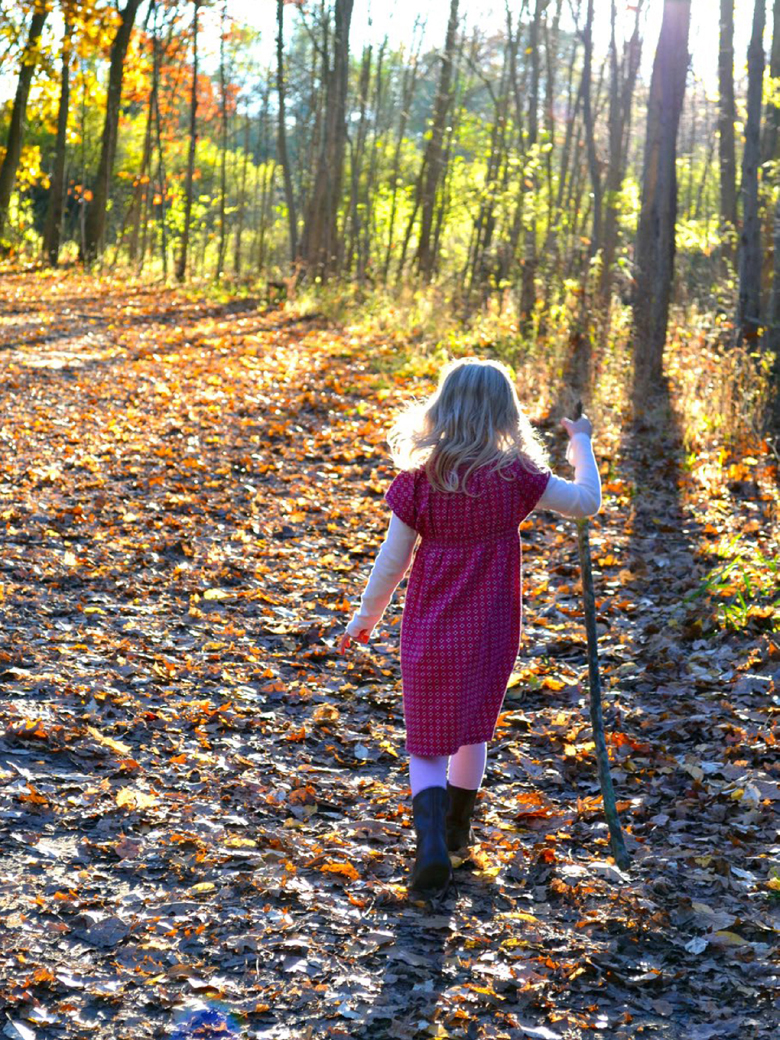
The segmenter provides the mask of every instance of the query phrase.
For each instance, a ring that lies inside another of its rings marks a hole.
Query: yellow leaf
[[[190,892],[194,894],[202,894],[214,891],[216,889],[216,885],[212,882],[201,882],[190,887]]]
[[[157,804],[158,800],[156,796],[129,787],[124,788],[117,792],[116,799],[116,804],[120,807],[126,807],[130,809],[141,809],[148,808]]]
[[[98,730],[91,726],[87,726],[87,731],[98,743],[111,749],[122,755],[129,755],[131,748],[127,745],[110,737],[101,734]]]
[[[206,589],[203,595],[204,600],[210,600],[217,601],[226,600],[234,598],[234,594],[226,590],[217,588]]]

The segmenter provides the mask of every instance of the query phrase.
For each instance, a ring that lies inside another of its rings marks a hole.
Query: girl
[[[417,851],[408,888],[423,892],[446,889],[453,875],[449,855],[471,843],[471,818],[485,768],[487,743],[492,737],[519,647],[521,622],[521,550],[518,526],[537,506],[579,518],[599,511],[602,489],[590,441],[592,426],[587,418],[561,420],[570,438],[566,459],[576,467],[573,483],[550,474],[542,447],[520,407],[509,370],[499,362],[469,358],[451,361],[442,371],[437,391],[426,401],[403,412],[387,438],[399,472],[384,496],[393,513],[358,609],[340,640],[339,651],[346,652],[353,639],[366,643],[413,558],[401,627],[401,676]]]

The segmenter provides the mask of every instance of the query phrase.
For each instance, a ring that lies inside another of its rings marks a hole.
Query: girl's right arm
[[[387,532],[371,571],[357,611],[347,626],[346,635],[359,640],[361,633],[366,633],[366,639],[381,618],[394,592],[410,565],[417,536],[417,531],[403,522],[394,512],[391,517]]]
[[[551,475],[546,488],[535,508],[546,508],[570,517],[580,518],[597,514],[601,505],[601,486],[599,474],[591,443],[590,433],[592,426],[585,416],[575,421],[564,419],[562,423],[570,436],[566,459],[575,467],[574,482]]]

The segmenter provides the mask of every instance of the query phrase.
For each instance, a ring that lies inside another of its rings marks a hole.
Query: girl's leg
[[[410,889],[424,891],[444,891],[452,878],[452,871],[446,839],[446,816],[449,804],[446,776],[448,756],[427,757],[410,754],[410,783],[412,791],[412,804],[417,844],[415,863],[410,875],[408,885]]]
[[[440,756],[426,757],[410,754],[410,763],[409,767],[410,783],[413,798],[421,791],[429,787],[437,787],[446,788],[448,756]]]
[[[451,785],[465,790],[474,791],[479,789],[485,772],[487,749],[486,742],[477,744],[461,746],[450,760],[448,780]]]

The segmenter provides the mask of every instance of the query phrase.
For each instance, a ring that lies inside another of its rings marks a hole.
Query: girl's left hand
[[[353,641],[353,638],[362,643],[367,643],[369,639],[369,631],[365,629],[361,629],[356,637],[352,637],[349,633],[344,632],[338,644],[338,651],[343,654],[351,645]]]

